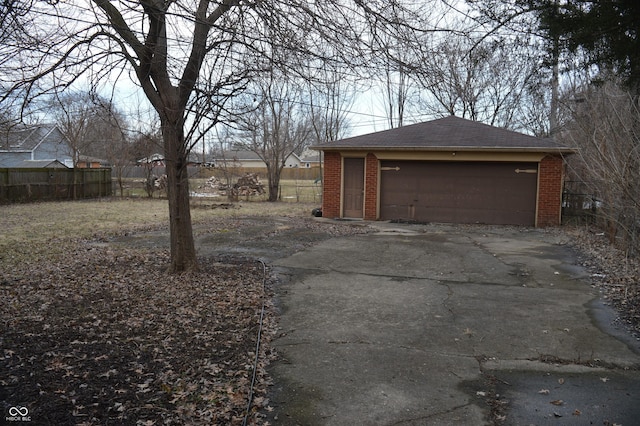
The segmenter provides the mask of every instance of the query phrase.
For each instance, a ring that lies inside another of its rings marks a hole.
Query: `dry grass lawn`
[[[111,199],[68,202],[47,202],[31,204],[17,204],[0,206],[0,244],[15,242],[45,242],[53,238],[71,237],[78,238],[88,238],[101,233],[119,233],[123,231],[132,231],[154,227],[168,226],[168,206],[166,200],[141,198],[129,199],[109,198]],[[290,203],[241,202],[228,209],[212,209],[216,203],[205,200],[193,200],[192,219],[193,223],[203,222],[214,217],[263,216],[275,215],[292,216],[308,216],[315,205]]]

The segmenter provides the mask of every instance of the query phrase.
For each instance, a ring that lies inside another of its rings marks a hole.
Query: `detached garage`
[[[563,169],[563,156],[572,152],[569,148],[560,146],[550,139],[543,139],[455,117],[441,119],[323,144],[314,148],[324,151],[323,216],[339,218],[361,218],[369,220],[403,220],[423,222],[506,224],[534,226],[556,225],[560,223]]]

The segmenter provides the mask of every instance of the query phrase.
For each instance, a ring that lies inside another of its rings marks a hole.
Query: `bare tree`
[[[233,135],[229,127],[223,127],[223,128],[215,130],[218,142],[217,147],[213,152],[215,159],[215,168],[221,172],[224,179],[224,183],[227,189],[227,197],[229,201],[237,201],[237,195],[231,190],[233,185],[232,180],[238,175],[241,165],[237,157],[233,156],[232,152],[230,149],[233,145]]]
[[[136,167],[142,167],[145,185],[144,188],[148,197],[151,198],[156,190],[155,183],[158,177],[156,175],[161,166],[154,158],[154,156],[162,146],[162,136],[159,132],[149,131],[139,131],[133,140],[130,147],[130,151],[135,160]]]
[[[105,153],[105,148],[109,145],[121,142],[123,137],[122,130],[124,126],[124,117],[116,111],[111,102],[89,91],[69,92],[56,95],[49,104],[49,114],[67,139],[69,146],[69,154],[72,156],[75,168],[79,160],[80,155],[98,156]]]
[[[497,0],[468,1],[475,26],[472,30],[479,35],[478,44],[498,38],[509,40],[509,50],[516,54],[517,61],[510,61],[514,70],[523,75],[529,74],[517,116],[522,129],[543,136],[553,136],[562,131],[564,117],[560,102],[568,79],[573,79],[575,74],[582,75],[596,69],[593,61],[589,59],[589,49],[577,49],[586,38],[592,40],[600,38],[606,43],[593,45],[596,56],[604,56],[615,62],[622,58],[633,59],[635,49],[609,49],[614,45],[608,43],[610,35],[619,34],[636,25],[631,7],[621,7],[616,13],[597,17],[591,21],[583,21],[583,12],[588,10],[598,16],[602,10],[596,7],[603,2],[578,2],[581,6],[568,1],[552,0],[532,0],[509,2]],[[605,2],[603,9],[618,8],[616,3]],[[534,65],[533,74],[528,69],[520,70],[523,65],[528,68],[530,64]],[[592,32],[589,26],[600,27],[601,31]],[[523,50],[529,59],[521,63]],[[626,69],[630,62],[619,69]],[[616,21],[614,26],[608,19]]]
[[[415,35],[410,31],[406,31],[399,25],[393,29],[402,36],[396,37],[389,35],[381,35],[376,39],[378,44],[378,64],[382,71],[382,99],[384,103],[386,116],[389,128],[402,127],[404,123],[405,113],[408,105],[414,79],[411,74],[416,65],[416,61],[413,50],[406,47],[420,42],[411,38]]]
[[[411,82],[406,66],[402,63],[395,64],[388,62],[385,66],[385,86],[384,97],[387,108],[387,117],[390,128],[398,127],[402,127],[404,123],[405,110],[407,105]]]
[[[133,148],[132,139],[132,132],[127,128],[125,116],[117,111],[111,110],[109,114],[99,127],[105,136],[101,141],[108,142],[89,154],[107,160],[112,170],[112,179],[114,176],[120,190],[120,195],[124,196],[124,179],[128,176],[131,169]]]
[[[349,127],[349,123],[347,113],[354,104],[354,82],[348,80],[335,65],[324,63],[319,66],[310,75],[314,77],[307,81],[309,108],[316,143],[320,143],[337,140],[345,136]]]
[[[269,195],[267,201],[277,201],[281,173],[286,164],[287,159],[294,153],[299,153],[312,141],[313,127],[309,105],[305,102],[303,88],[275,70],[257,88],[256,98],[257,104],[252,111],[246,114],[244,122],[240,126],[239,138],[235,145],[256,153],[266,163]]]
[[[73,158],[73,168],[78,166],[82,156],[101,157],[106,160],[106,152],[113,154],[108,159],[118,164],[118,157],[125,152],[124,117],[115,108],[111,102],[91,92],[85,91],[83,92],[70,92],[62,94],[56,94],[49,103],[49,116],[53,117],[56,124],[66,138],[68,154]],[[76,176],[74,172],[74,199],[76,196]]]
[[[131,141],[127,138],[122,138],[115,144],[109,147],[109,151],[106,157],[112,170],[112,180],[114,177],[117,185],[118,185],[120,196],[123,197],[124,193],[125,178],[130,177],[131,162],[130,157],[132,150],[132,146]]]
[[[622,242],[629,254],[638,255],[640,247],[640,183],[640,110],[633,94],[612,82],[608,82],[599,87],[585,86],[562,105],[572,113],[572,121],[559,136],[566,143],[571,144],[579,149],[570,162],[570,173],[573,179],[581,181],[584,186],[583,192],[595,195],[598,205],[599,217],[611,241]]]
[[[529,49],[527,43],[517,38],[504,38],[480,41],[475,41],[463,36],[451,34],[424,55],[423,65],[418,74],[422,91],[422,110],[431,115],[454,115],[495,125],[515,129],[523,127],[521,113],[539,65]]]

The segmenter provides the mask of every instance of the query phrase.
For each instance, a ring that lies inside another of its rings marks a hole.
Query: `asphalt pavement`
[[[532,228],[440,225],[414,225],[373,222],[378,232],[329,239],[273,262],[282,281],[276,290],[280,311],[279,334],[273,344],[281,358],[269,368],[275,383],[269,396],[274,409],[268,419],[274,425],[626,425],[640,424],[640,342],[612,324],[613,313],[600,299],[599,294],[561,233]]]

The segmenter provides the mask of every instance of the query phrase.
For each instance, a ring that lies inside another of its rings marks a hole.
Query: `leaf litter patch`
[[[272,336],[271,294],[265,294],[263,266],[254,260],[228,257],[200,259],[201,271],[169,276],[165,271],[168,260],[168,252],[70,242],[63,260],[44,261],[32,266],[22,263],[0,277],[1,354],[0,377],[0,397],[5,412],[12,406],[26,407],[35,424],[143,424],[241,424],[244,419],[255,358],[255,345],[262,303],[266,302],[267,310],[262,338],[266,343]],[[266,366],[273,356],[265,343],[258,357],[255,394],[248,424],[261,423],[261,410],[268,410]]]

